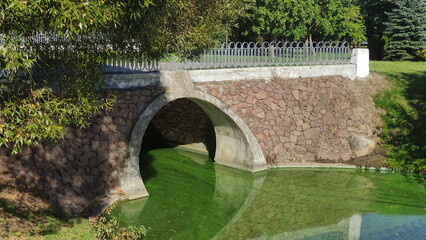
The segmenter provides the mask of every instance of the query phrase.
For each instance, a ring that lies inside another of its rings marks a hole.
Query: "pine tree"
[[[389,19],[385,33],[389,40],[388,44],[385,48],[385,59],[390,60],[418,60],[416,55],[420,51],[426,49],[426,0],[396,0],[396,7],[391,10],[388,14]]]

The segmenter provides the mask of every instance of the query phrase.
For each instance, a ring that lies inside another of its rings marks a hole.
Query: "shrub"
[[[97,239],[107,239],[122,240],[127,239],[125,240],[142,239],[146,235],[147,229],[142,226],[135,227],[135,226],[124,227],[120,227],[117,220],[108,218],[104,216],[100,216],[91,220],[96,232],[95,234]]]
[[[92,225],[95,230],[95,234],[96,238],[100,239],[125,240],[133,240],[142,239],[146,234],[148,229],[143,226],[137,226],[120,227],[118,221],[115,219],[108,217],[112,211],[119,203],[128,200],[120,200],[115,202],[110,206],[100,215],[96,217],[91,218],[90,221]]]

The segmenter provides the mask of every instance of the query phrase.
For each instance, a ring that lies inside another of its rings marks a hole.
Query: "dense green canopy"
[[[254,0],[249,3],[249,9],[246,17],[241,20],[240,28],[235,29],[235,32],[241,33],[241,38],[248,40],[263,39],[268,40],[281,39],[293,41],[294,40],[307,40],[311,35],[314,40],[344,40],[357,43],[366,39],[364,35],[365,29],[359,7],[353,4],[351,0],[308,0],[304,1],[294,0]]]
[[[426,0],[356,0],[357,4],[361,7],[361,12],[365,20],[367,32],[368,44],[371,58],[375,60],[381,60],[385,58],[389,60],[426,60],[426,48],[424,45],[424,33],[426,30],[425,24],[426,20],[425,8]],[[423,53],[416,51],[423,50]]]
[[[196,51],[210,46],[216,41],[226,35],[225,25],[233,22],[243,11],[240,1],[234,0],[142,0],[119,1],[115,0],[39,0],[28,1],[13,0],[5,0],[0,3],[0,40],[2,44],[0,51],[0,68],[5,67],[10,70],[27,69],[34,63],[39,54],[31,47],[32,43],[28,38],[37,33],[43,33],[54,34],[68,39],[87,34],[101,35],[118,46],[124,47],[129,44],[136,45],[150,58],[161,58],[168,48],[176,44],[183,45],[190,50]]]
[[[385,59],[392,60],[414,60],[419,59],[420,50],[421,51],[426,49],[426,1],[422,0],[398,0],[395,7],[388,14],[387,28],[386,28],[385,33],[388,40],[388,43],[385,49]]]
[[[232,24],[244,11],[239,0],[129,0],[125,1],[113,0],[1,0],[0,5],[0,70],[5,69],[11,74],[5,79],[0,79],[0,147],[5,146],[18,153],[23,145],[33,145],[40,141],[53,140],[64,136],[66,126],[86,127],[90,122],[90,117],[94,112],[110,108],[114,101],[102,99],[101,91],[103,82],[99,66],[102,57],[106,54],[116,55],[125,53],[129,50],[138,49],[141,55],[149,59],[161,59],[169,49],[177,44],[188,53],[194,54],[212,45],[217,41],[225,38],[227,24]],[[41,44],[40,37],[44,38],[45,44]]]

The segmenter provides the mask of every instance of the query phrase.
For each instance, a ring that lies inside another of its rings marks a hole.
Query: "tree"
[[[226,35],[226,31],[227,25],[233,25],[236,20],[244,11],[244,3],[239,0],[158,0],[148,6],[136,0],[124,2],[118,17],[118,28],[114,22],[113,25],[108,25],[104,31],[113,42],[123,45],[135,44],[146,53],[148,58],[157,59],[162,58],[168,50],[178,45],[181,50],[185,50],[188,55],[191,50],[191,54],[201,53],[201,50],[210,47],[218,41],[223,40]]]
[[[71,38],[78,34],[82,34],[95,29],[100,25],[104,24],[109,21],[113,20],[113,12],[117,11],[118,4],[105,4],[101,1],[67,0],[46,0],[32,1],[10,0],[5,0],[0,2],[0,41],[2,44],[0,51],[0,68],[4,68],[13,73],[24,70],[28,72],[34,63],[37,57],[37,53],[31,48],[32,43],[29,39],[34,33],[39,32],[55,33],[56,35]]]
[[[396,7],[391,10],[388,14],[389,21],[386,23],[387,27],[385,31],[386,36],[389,42],[385,47],[385,59],[390,60],[414,60],[418,59],[418,53],[425,49],[426,49],[426,1],[422,0],[398,0],[396,3]]]
[[[298,40],[304,40],[311,36],[315,39],[322,40],[346,40],[354,42],[359,42],[365,39],[364,34],[365,30],[359,8],[353,4],[351,0],[309,0],[305,1],[289,0],[256,0],[251,2],[247,16],[241,20],[241,29],[236,29],[235,32],[241,31],[241,35],[237,37],[247,40],[253,40],[260,37],[269,40],[279,39]]]
[[[0,42],[2,46],[0,50],[0,67],[15,73],[18,69],[28,71],[37,60],[38,54],[31,38],[36,33],[44,33],[56,35],[69,40],[87,34],[101,35],[113,44],[119,47],[124,47],[130,45],[137,45],[149,58],[160,59],[171,45],[180,44],[196,52],[211,45],[226,35],[226,24],[233,24],[238,16],[242,14],[243,10],[241,1],[235,0],[131,0],[127,1],[109,0],[39,0],[35,1],[5,0],[0,2]]]
[[[233,23],[242,12],[240,0],[130,0],[126,1],[114,0],[35,0],[31,1],[13,0],[1,0],[0,5],[0,69],[6,69],[10,74],[8,88],[0,87],[0,147],[5,146],[11,148],[13,152],[18,152],[23,145],[33,145],[40,141],[57,139],[64,135],[66,126],[71,125],[83,128],[89,124],[90,116],[98,110],[109,109],[112,101],[106,100],[101,97],[103,81],[99,66],[101,54],[113,54],[121,50],[125,53],[136,48],[148,59],[161,59],[167,52],[170,47],[176,44],[184,45],[186,55],[191,56],[212,45],[226,35],[226,25]],[[95,55],[91,50],[93,46],[100,46]],[[36,79],[33,74],[35,69],[38,74]],[[49,53],[55,47],[55,54]],[[46,39],[40,42],[40,36]]]
[[[361,9],[361,13],[364,19],[365,24],[366,28],[366,33],[370,54],[370,58],[376,60],[382,60],[384,56],[385,35],[386,23],[388,20],[388,15],[385,13],[390,11],[394,8],[394,4],[389,0],[357,0],[356,3]]]

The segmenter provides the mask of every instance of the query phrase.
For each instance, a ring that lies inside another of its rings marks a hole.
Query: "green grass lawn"
[[[72,219],[67,222],[67,225],[64,226],[59,228],[58,230],[44,235],[43,239],[48,240],[69,240],[73,239],[78,240],[95,240],[95,231],[92,227],[87,219]]]
[[[426,72],[426,62],[397,62],[371,61],[370,64],[371,71],[384,75],[393,87],[375,96],[376,105],[386,110],[386,114],[382,115],[385,122],[382,138],[386,152],[391,164],[395,169],[408,171],[422,174],[426,174]]]
[[[40,200],[36,197],[31,199],[36,207],[28,209],[26,204],[24,208],[16,202],[17,198],[12,201],[3,198],[4,196],[0,196],[0,239],[17,239],[54,240],[58,239],[67,240],[75,239],[88,240],[95,240],[95,230],[89,220],[84,218],[69,218],[61,214],[48,209],[41,211],[35,210],[42,205],[40,205]],[[30,199],[24,197],[20,201],[30,201]]]
[[[92,219],[78,217],[72,218],[44,206],[42,211],[37,210],[37,207],[32,208],[28,208],[28,204],[22,205],[25,207],[20,206],[21,201],[17,202],[17,199],[9,200],[5,199],[0,194],[0,240],[7,239],[15,239],[54,240],[85,240],[108,239],[127,239],[125,240],[140,239],[146,235],[146,228],[142,226],[134,227],[121,227],[116,220],[104,217],[95,217]],[[35,204],[39,207],[43,205],[39,198],[35,196],[32,200],[36,199]],[[24,201],[29,201],[29,198],[23,198]],[[106,210],[108,214],[112,210]]]

